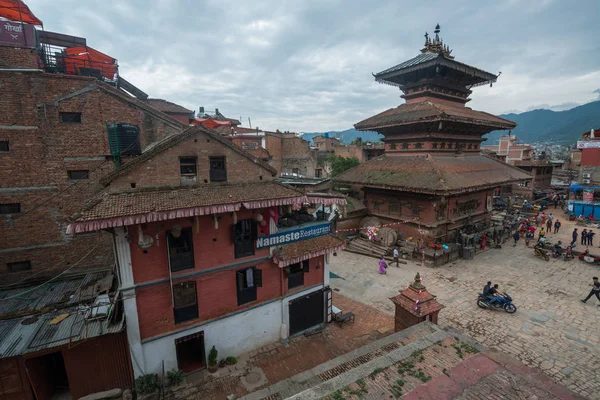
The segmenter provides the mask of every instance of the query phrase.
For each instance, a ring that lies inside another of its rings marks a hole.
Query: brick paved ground
[[[189,384],[170,396],[171,399],[223,400],[227,394],[234,393],[239,397],[246,395],[248,391],[240,378],[259,368],[266,378],[265,383],[251,390],[253,391],[291,377],[350,351],[393,333],[393,317],[370,306],[358,302],[334,292],[333,297],[333,304],[345,312],[352,311],[355,315],[355,322],[342,325],[330,324],[320,333],[308,337],[302,336],[291,339],[287,345],[276,343],[262,348],[240,357],[240,363],[228,371],[220,372],[215,376],[203,371],[188,380]]]
[[[478,253],[474,260],[461,260],[442,267],[421,269],[420,264],[411,261],[400,268],[390,267],[387,275],[377,275],[377,260],[345,252],[333,258],[331,271],[345,279],[332,279],[331,285],[343,294],[392,314],[394,305],[388,299],[411,282],[416,272],[421,270],[423,282],[446,308],[440,312],[440,325],[457,328],[489,347],[504,351],[529,366],[538,368],[557,382],[588,398],[600,400],[600,374],[596,368],[600,355],[600,309],[595,306],[597,300],[591,300],[585,305],[578,301],[590,291],[591,276],[600,276],[600,267],[575,260],[569,262],[553,259],[547,262],[534,256],[532,249],[527,249],[522,242],[518,247],[506,246],[501,250],[491,249]],[[478,309],[475,300],[487,280],[497,283],[512,296],[518,308],[517,313],[512,315],[496,311]]]

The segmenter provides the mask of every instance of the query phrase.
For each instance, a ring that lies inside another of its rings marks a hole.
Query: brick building
[[[500,137],[498,145],[491,145],[481,146],[481,150],[485,150],[495,152],[498,157],[503,157],[506,163],[513,165],[519,161],[531,160],[534,155],[534,151],[531,145],[520,142],[516,136],[506,135]]]
[[[384,145],[366,142],[363,143],[335,146],[334,151],[335,156],[338,156],[346,158],[354,158],[358,159],[360,163],[376,158],[382,155],[385,151]]]
[[[399,87],[406,103],[355,124],[357,130],[376,131],[384,136],[385,154],[338,175],[334,180],[337,184],[360,189],[369,214],[381,217],[383,222],[411,221],[394,226],[407,236],[428,235],[430,240],[450,241],[456,238],[461,228],[468,225],[479,230],[489,224],[494,190],[508,184],[530,180],[531,176],[517,168],[480,154],[481,136],[491,131],[511,129],[516,126],[513,122],[466,107],[472,87],[496,82],[497,76],[454,60],[450,49],[439,39],[439,26],[436,26],[435,39],[426,38],[425,46],[417,57],[376,74],[375,79],[379,82]]]
[[[3,239],[0,244],[0,283],[6,283],[31,277],[44,278],[75,263],[88,249],[99,241],[105,243],[86,258],[80,266],[86,268],[105,267],[113,264],[110,237],[93,235],[68,235],[65,231],[68,217],[81,208],[85,200],[102,188],[98,182],[106,174],[115,169],[119,163],[126,164],[144,149],[167,136],[181,132],[187,125],[119,89],[124,80],[115,81],[102,76],[83,76],[89,69],[57,69],[57,59],[47,58],[51,44],[58,55],[63,54],[70,46],[85,44],[86,39],[39,31],[35,42],[29,42],[30,47],[18,47],[0,44],[0,85],[3,89],[0,104],[0,235]],[[137,133],[118,149],[115,141],[120,134],[106,129],[114,123],[131,125]],[[63,53],[56,51],[56,45],[62,45]],[[25,24],[25,31],[34,28]]]
[[[151,106],[157,110],[162,112],[183,123],[187,125],[195,119],[195,114],[193,110],[186,109],[186,108],[177,104],[168,101],[163,99],[149,98],[145,101]]]
[[[176,367],[186,371],[205,367],[210,349],[214,345],[222,358],[239,354],[321,325],[326,321],[329,276],[328,256],[344,246],[341,240],[328,234],[330,227],[327,214],[318,221],[304,213],[304,205],[344,204],[345,200],[335,196],[313,196],[275,182],[277,171],[267,163],[254,157],[223,136],[202,126],[197,126],[164,140],[101,181],[108,189],[91,201],[70,226],[70,231],[83,233],[101,230],[114,238],[135,375],[159,372],[163,360],[166,371]]]

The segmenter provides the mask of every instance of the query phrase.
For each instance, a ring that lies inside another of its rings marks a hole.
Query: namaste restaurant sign
[[[329,222],[321,224],[298,228],[291,231],[286,231],[270,235],[257,238],[256,244],[256,248],[259,249],[267,247],[283,245],[324,235],[331,233],[331,226]]]

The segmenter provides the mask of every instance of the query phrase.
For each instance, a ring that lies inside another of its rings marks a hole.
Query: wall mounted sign
[[[34,25],[18,22],[0,21],[0,45],[9,45],[13,46],[35,48],[36,44],[34,29]]]
[[[283,245],[324,235],[331,233],[331,225],[327,223],[320,224],[312,225],[305,227],[300,227],[290,231],[286,231],[258,238],[256,242],[256,248],[259,249],[267,247]]]

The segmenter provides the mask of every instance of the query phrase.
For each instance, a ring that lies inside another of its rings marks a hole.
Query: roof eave
[[[413,124],[415,123],[442,122],[446,121],[451,122],[461,122],[483,126],[487,126],[496,130],[508,130],[513,129],[518,125],[507,120],[507,123],[491,123],[487,121],[474,119],[454,117],[450,117],[446,115],[436,117],[407,120],[390,124],[372,125],[363,124],[360,122],[354,125],[355,129],[361,131],[373,131],[373,130]]]

